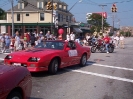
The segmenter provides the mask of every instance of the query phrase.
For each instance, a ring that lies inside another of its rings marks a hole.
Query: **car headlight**
[[[7,59],[12,59],[12,56],[10,55],[8,55],[4,58]]]
[[[41,59],[40,58],[34,57],[30,57],[28,61],[31,62],[37,62]]]

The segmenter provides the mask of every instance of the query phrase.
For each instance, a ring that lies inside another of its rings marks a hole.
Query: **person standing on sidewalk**
[[[120,48],[123,48],[124,50],[124,39],[125,39],[123,35],[121,33],[120,38]]]
[[[5,47],[4,51],[5,53],[8,49],[9,50],[10,45],[11,41],[11,38],[8,33],[6,33],[5,38]]]
[[[119,38],[118,34],[117,34],[114,39],[116,40],[115,44],[116,43],[115,45],[117,49],[118,47],[120,38]]]
[[[66,39],[68,41],[70,41],[70,34],[71,33],[67,32]]]
[[[70,35],[70,40],[75,41],[75,35],[72,31]]]
[[[14,45],[14,49],[15,51],[19,50],[20,42],[19,32],[16,32],[15,41]]]
[[[1,42],[1,49],[2,53],[4,53],[5,45],[5,33],[3,33],[0,40]]]

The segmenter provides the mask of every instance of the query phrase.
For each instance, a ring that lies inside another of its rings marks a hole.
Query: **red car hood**
[[[16,67],[12,66],[0,65],[0,76],[4,74],[9,72],[10,71],[11,71]]]
[[[11,61],[12,59],[12,61],[23,62],[21,61],[26,62],[27,62],[27,60],[31,57],[36,57],[40,58],[46,55],[48,55],[54,53],[60,52],[60,50],[46,49],[30,49],[28,50],[15,52],[10,54],[12,57]]]

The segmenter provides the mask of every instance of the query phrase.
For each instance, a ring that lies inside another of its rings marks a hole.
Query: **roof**
[[[24,11],[39,11],[39,9],[37,7],[37,1],[35,0],[32,0],[28,1],[27,7],[26,5],[23,10]],[[18,5],[14,6],[13,10],[14,8],[14,11],[21,11],[21,9],[18,9]],[[6,12],[11,11],[11,9],[10,9]]]
[[[22,9],[22,11],[39,11],[39,9],[37,8],[37,3],[38,1],[37,0],[27,0],[28,2],[27,6],[24,7],[24,9]],[[53,0],[53,2],[55,2],[55,3],[61,3],[61,4],[68,6],[66,3],[59,0]],[[21,11],[21,9],[18,9],[18,5],[15,5],[13,9],[14,9],[14,11]],[[7,10],[7,12],[10,12],[11,11],[11,9]],[[42,10],[40,9],[40,10]],[[22,0],[23,1],[23,0]],[[26,0],[25,1],[26,1]]]

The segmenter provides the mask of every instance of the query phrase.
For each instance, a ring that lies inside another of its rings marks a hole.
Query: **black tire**
[[[80,60],[80,64],[78,64],[82,67],[85,66],[87,62],[87,58],[86,54],[83,54]]]
[[[109,49],[108,47],[109,53],[113,53],[114,52],[114,48],[113,47],[109,47]]]
[[[91,52],[94,53],[96,52],[96,47],[92,46],[91,48]]]
[[[48,70],[50,74],[56,74],[58,70],[59,64],[59,62],[57,58],[53,59],[50,63]]]
[[[18,92],[14,91],[12,92],[8,95],[7,99],[17,99],[15,98],[19,99],[23,99],[21,94]]]

